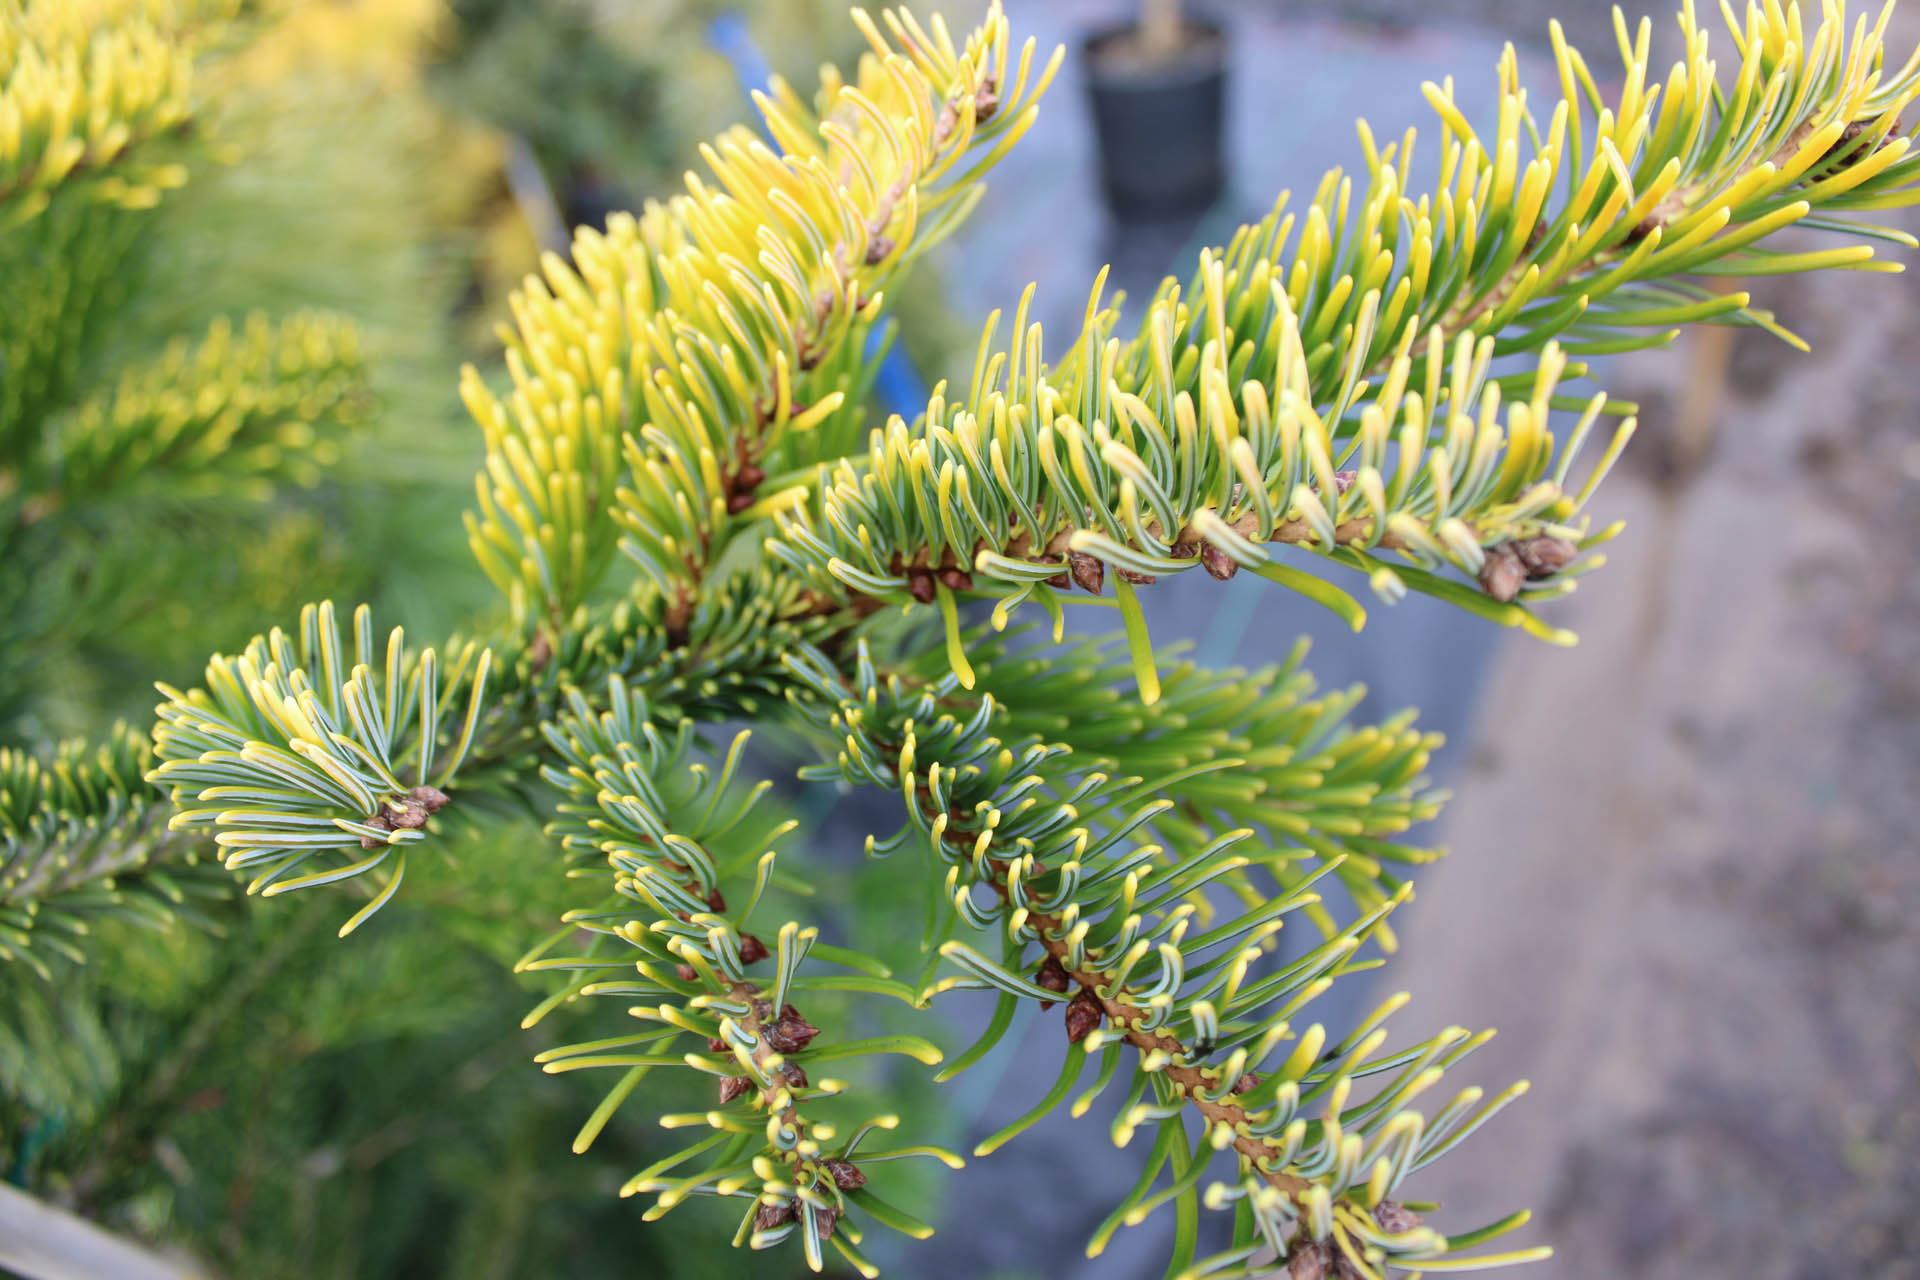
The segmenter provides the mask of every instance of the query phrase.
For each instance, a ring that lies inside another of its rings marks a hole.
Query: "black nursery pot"
[[[1083,49],[1099,148],[1103,190],[1110,209],[1121,218],[1155,218],[1197,214],[1214,204],[1224,188],[1223,113],[1227,43],[1219,25],[1189,20],[1182,50],[1168,61],[1148,61],[1139,55],[1133,26],[1103,29],[1087,37]]]

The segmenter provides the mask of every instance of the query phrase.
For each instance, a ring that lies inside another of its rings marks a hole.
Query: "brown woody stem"
[[[1158,1050],[1174,1060],[1160,1072],[1211,1123],[1224,1124],[1235,1134],[1231,1144],[1269,1185],[1296,1197],[1312,1184],[1277,1167],[1282,1149],[1250,1132],[1250,1117],[1231,1092],[1216,1101],[1205,1094],[1222,1088],[1217,1073],[1188,1063],[1189,1050],[1176,1036],[1143,1028],[1146,1011],[1126,1000],[1124,987],[1104,996],[1100,988],[1110,980],[1100,971],[1077,968],[1068,963],[1069,946],[1059,938],[1068,931],[1057,918],[1038,912],[1028,916],[1045,951],[1057,961],[1070,978],[1098,1002],[1107,1019],[1119,1027],[1126,1042],[1143,1054]],[[996,864],[995,889],[1005,896],[1005,884],[998,876],[1004,864]]]
[[[1033,559],[1037,556],[1066,557],[1075,528],[1070,526],[1055,533],[1036,552],[1029,534],[1017,533],[999,549],[982,539],[974,544],[974,552],[997,550],[1012,559]],[[1309,545],[1319,542],[1319,535],[1306,521],[1284,520],[1275,524],[1268,541],[1294,545]],[[1374,527],[1371,518],[1342,521],[1335,529],[1335,543],[1340,546],[1368,543]],[[936,564],[923,547],[905,566],[932,569],[957,568],[972,569],[971,563],[963,564],[952,548],[947,547]],[[1248,511],[1227,524],[1235,532],[1250,539],[1257,537],[1259,519],[1257,513]],[[1397,535],[1388,530],[1372,546],[1388,550],[1401,550],[1407,544]],[[1204,537],[1195,526],[1190,524],[1182,528],[1172,543],[1202,543]],[[1149,533],[1158,534],[1158,524],[1148,524]]]
[[[1069,931],[1056,916],[1035,912],[1027,917],[1044,949],[1080,988],[1097,1001],[1106,1019],[1120,1028],[1124,1039],[1143,1055],[1157,1050],[1172,1059],[1160,1072],[1211,1123],[1225,1124],[1234,1134],[1231,1145],[1270,1186],[1296,1197],[1312,1184],[1277,1167],[1284,1153],[1278,1146],[1252,1134],[1246,1110],[1230,1092],[1216,1101],[1205,1094],[1221,1087],[1217,1073],[1191,1064],[1191,1052],[1176,1036],[1144,1028],[1145,1010],[1127,1000],[1124,986],[1102,995],[1110,979],[1099,971],[1075,967],[1069,963],[1070,947],[1061,937]],[[985,862],[992,874],[989,883],[1004,903],[1008,896],[1006,863],[989,857]],[[973,840],[954,824],[941,838],[970,856]],[[925,809],[932,796],[923,783],[915,788],[916,801]],[[961,814],[949,814],[950,823],[960,818]]]
[[[748,1013],[734,1022],[754,1037],[755,1044],[750,1057],[776,1084],[772,1087],[757,1090],[768,1112],[777,1116],[783,1123],[804,1137],[809,1125],[800,1114],[794,1097],[796,1089],[784,1080],[777,1065],[770,1065],[769,1059],[785,1057],[771,1048],[764,1033],[764,1021],[758,1011],[765,998],[758,986],[750,982],[728,983],[728,995],[747,1004]],[[788,1163],[798,1165],[799,1158],[797,1144]],[[788,1099],[785,1107],[777,1106],[777,1100],[783,1091]],[[779,1010],[770,1010],[770,1017],[777,1017]]]

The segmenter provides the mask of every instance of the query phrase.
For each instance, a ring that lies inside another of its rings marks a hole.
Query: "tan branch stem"
[[[1127,1042],[1143,1054],[1158,1050],[1174,1060],[1160,1072],[1211,1123],[1226,1125],[1235,1134],[1231,1144],[1269,1185],[1296,1197],[1313,1184],[1276,1167],[1284,1154],[1280,1147],[1252,1134],[1248,1114],[1231,1093],[1217,1100],[1204,1095],[1221,1087],[1217,1074],[1190,1064],[1188,1048],[1175,1036],[1143,1028],[1146,1011],[1124,999],[1124,987],[1104,996],[1100,989],[1109,980],[1096,970],[1078,969],[1068,964],[1069,947],[1060,937],[1068,931],[1059,919],[1039,912],[1028,915],[1044,947],[1074,981],[1098,1000],[1108,1020],[1118,1026]],[[1004,884],[996,880],[995,886],[1004,896]]]
[[[1251,1117],[1231,1093],[1216,1100],[1205,1095],[1220,1088],[1218,1074],[1191,1064],[1192,1053],[1176,1036],[1144,1028],[1145,1010],[1127,1000],[1124,985],[1105,995],[1100,989],[1111,981],[1098,971],[1074,967],[1067,962],[1070,949],[1062,937],[1069,931],[1056,916],[1035,912],[1027,916],[1045,950],[1079,986],[1097,1000],[1107,1020],[1119,1027],[1126,1042],[1144,1055],[1158,1050],[1172,1060],[1160,1072],[1209,1122],[1226,1125],[1234,1134],[1231,1145],[1269,1185],[1296,1198],[1312,1184],[1277,1167],[1284,1156],[1283,1149],[1251,1133]],[[1007,863],[989,857],[985,862],[992,874],[989,882],[1004,904],[1007,900]],[[940,837],[969,856],[974,841],[960,838],[959,828],[949,827],[955,834]],[[923,784],[914,790],[924,813],[932,795]]]

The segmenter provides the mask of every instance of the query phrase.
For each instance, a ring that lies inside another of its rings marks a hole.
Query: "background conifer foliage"
[[[679,195],[580,229],[509,297],[504,369],[464,368],[454,294],[474,286],[428,248],[486,200],[487,148],[432,107],[406,59],[339,52],[428,41],[431,7],[398,6],[340,39],[339,14],[268,18],[236,0],[0,1],[0,718],[19,745],[0,751],[0,1151],[10,1180],[135,1232],[184,1221],[235,1274],[369,1273],[457,1265],[692,1207],[686,1231],[644,1233],[652,1267],[728,1269],[720,1244],[869,1276],[921,1236],[929,1168],[991,1178],[991,1156],[1054,1111],[1099,1112],[1138,1179],[1086,1242],[1092,1256],[1154,1214],[1172,1223],[1168,1276],[1378,1277],[1490,1269],[1540,1258],[1521,1210],[1488,1223],[1449,1221],[1437,1162],[1526,1091],[1461,1079],[1485,1029],[1396,1036],[1403,994],[1330,1029],[1313,1002],[1388,955],[1441,799],[1426,773],[1439,740],[1406,715],[1366,724],[1290,657],[1260,671],[1210,670],[1154,644],[1140,599],[1169,574],[1259,575],[1360,627],[1413,592],[1559,646],[1574,640],[1554,614],[1619,530],[1587,512],[1637,423],[1593,378],[1600,356],[1671,343],[1686,325],[1754,326],[1803,347],[1738,281],[1808,271],[1895,271],[1878,244],[1920,245],[1871,215],[1920,200],[1920,167],[1903,132],[1920,65],[1882,46],[1891,10],[1777,0],[1678,15],[1682,55],[1662,77],[1646,26],[1616,21],[1618,71],[1552,33],[1558,84],[1530,91],[1509,48],[1490,120],[1469,121],[1448,82],[1427,86],[1435,137],[1358,135],[1355,166],[1237,232],[1157,290],[1127,333],[1102,275],[1066,341],[1030,321],[1031,291],[987,319],[968,378],[938,385],[913,417],[877,413],[872,392],[907,273],[969,216],[988,174],[1033,124],[1060,63],[993,7],[971,32],[902,11],[852,15],[865,52],[806,91],[777,78],[754,98],[765,126],[715,136]],[[475,157],[462,191],[316,192],[331,150],[248,193],[249,130],[303,126],[247,107],[301,78],[322,110],[365,111],[363,142],[403,171],[423,146]],[[1069,1049],[1054,1078],[1010,1072],[1032,1109],[963,1155],[937,1145],[940,1087],[998,1053],[1027,1005],[1051,1012]],[[133,663],[163,677],[156,715],[99,733],[77,682]],[[846,859],[808,823],[807,795],[867,790],[891,815]],[[458,618],[422,608],[406,588],[445,548],[461,538],[479,567]],[[258,307],[234,315],[208,264],[275,257],[308,228],[313,260],[259,267]],[[342,1238],[378,1197],[420,1197],[413,1226]],[[992,1004],[978,1038],[955,1044],[940,1010],[969,990]],[[431,485],[482,447],[462,519]],[[1109,637],[1066,640],[1067,609],[1114,610]],[[260,1249],[256,1195],[305,1248]],[[275,1167],[274,1127],[307,1131],[302,1168]],[[395,563],[389,576],[355,573],[353,538]],[[196,673],[173,663],[185,641],[217,650]],[[196,1112],[238,1139],[193,1146]],[[385,1159],[416,1143],[436,1173]],[[456,385],[468,434],[447,439]]]

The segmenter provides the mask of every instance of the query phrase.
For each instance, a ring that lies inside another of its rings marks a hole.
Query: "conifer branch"
[[[1414,200],[1401,187],[1414,137],[1379,149],[1363,125],[1366,190],[1334,171],[1299,220],[1277,208],[1220,252],[1205,252],[1191,288],[1164,285],[1131,344],[1110,336],[1119,316],[1096,282],[1079,339],[1049,365],[1023,298],[1008,345],[996,346],[990,319],[964,400],[937,389],[920,424],[894,419],[862,456],[824,469],[809,503],[783,512],[769,551],[826,590],[949,607],[946,591],[1045,604],[1074,583],[1097,594],[1110,568],[1129,633],[1146,635],[1132,587],[1201,565],[1219,578],[1250,568],[1332,606],[1357,625],[1365,613],[1344,593],[1288,564],[1270,546],[1278,542],[1362,572],[1386,601],[1417,589],[1560,643],[1572,637],[1540,621],[1530,607],[1570,590],[1611,530],[1593,530],[1579,514],[1634,427],[1629,417],[1594,463],[1579,458],[1607,400],[1565,396],[1561,382],[1585,372],[1580,357],[1670,341],[1684,323],[1731,321],[1780,329],[1742,294],[1707,291],[1697,277],[1839,268],[1898,270],[1865,244],[1816,253],[1782,253],[1762,242],[1793,223],[1908,242],[1911,237],[1832,217],[1920,200],[1920,160],[1893,130],[1920,86],[1920,62],[1884,69],[1881,24],[1849,33],[1843,6],[1827,0],[1816,32],[1803,32],[1799,7],[1754,6],[1734,37],[1742,62],[1734,91],[1717,93],[1707,39],[1688,4],[1681,17],[1688,53],[1659,94],[1645,88],[1649,28],[1621,44],[1627,72],[1619,103],[1604,104],[1581,57],[1555,36],[1564,89],[1544,127],[1530,109],[1511,49],[1501,61],[1498,129],[1482,141],[1441,86],[1427,92],[1444,125],[1440,188]],[[1563,447],[1549,430],[1554,411],[1580,412]],[[1532,368],[1494,376],[1494,359],[1528,355]],[[1143,647],[1138,679],[1149,702],[1157,679]]]
[[[136,488],[182,493],[264,492],[280,480],[310,487],[339,456],[336,436],[365,418],[368,394],[356,330],[337,317],[298,313],[276,324],[255,312],[237,336],[230,322],[217,319],[197,346],[177,339],[159,359],[123,374],[115,388],[90,400],[49,437],[49,455],[22,483],[34,496],[22,517],[30,522],[67,506],[110,499]]]
[[[977,179],[1028,129],[1060,55],[1036,69],[1032,40],[1016,52],[997,6],[959,49],[937,18],[930,33],[903,14],[884,14],[893,41],[861,15],[872,50],[853,81],[824,80],[818,116],[781,80],[756,99],[778,152],[742,128],[701,150],[719,188],[690,175],[687,194],[577,234],[571,266],[553,255],[513,302],[517,330],[504,332],[514,393],[503,403],[469,368],[462,393],[487,438],[488,460],[468,528],[475,555],[522,616],[560,621],[591,594],[618,543],[673,601],[675,624],[693,605],[700,581],[733,532],[797,501],[804,490],[791,484],[763,493],[765,479],[851,448],[858,416],[837,414],[871,374],[861,343],[879,320],[886,287],[910,261],[953,230],[982,191]],[[969,167],[960,163],[975,148],[985,153]]]
[[[1005,709],[1001,733],[1010,740],[1036,738],[1070,747],[1081,768],[1169,780],[1160,794],[1171,803],[1144,829],[1169,848],[1199,848],[1230,831],[1248,829],[1269,847],[1265,854],[1240,849],[1250,864],[1218,880],[1248,908],[1289,893],[1329,865],[1359,910],[1372,911],[1393,899],[1405,887],[1404,869],[1436,861],[1442,850],[1401,840],[1412,827],[1437,817],[1447,795],[1432,788],[1424,772],[1441,736],[1416,729],[1411,711],[1376,725],[1354,727],[1348,717],[1366,693],[1363,687],[1316,695],[1314,678],[1302,666],[1309,646],[1301,639],[1284,663],[1254,671],[1208,671],[1182,660],[1163,673],[1161,700],[1147,706],[1125,688],[1131,662],[1108,641],[1082,640],[1051,648],[1034,646],[1017,630],[1005,636],[978,634],[967,637],[966,650],[979,660],[977,692],[989,694]],[[1316,902],[1302,909],[1327,937],[1338,931],[1334,917]],[[1394,949],[1393,931],[1383,919],[1374,936],[1388,952]],[[926,680],[938,679],[938,654],[920,664]]]
[[[1390,999],[1337,1041],[1302,1012],[1339,977],[1368,967],[1409,887],[1400,870],[1435,856],[1407,834],[1439,806],[1423,775],[1437,740],[1404,717],[1350,728],[1355,693],[1319,695],[1292,663],[1247,677],[1156,656],[1136,591],[1168,572],[1259,573],[1362,625],[1365,607],[1305,564],[1358,570],[1387,601],[1415,589],[1562,642],[1535,611],[1601,562],[1587,504],[1633,430],[1626,408],[1574,385],[1590,356],[1662,343],[1689,322],[1780,326],[1709,276],[1885,267],[1866,245],[1787,252],[1768,238],[1793,224],[1916,244],[1851,216],[1920,200],[1920,161],[1896,128],[1920,88],[1920,61],[1885,66],[1886,17],[1849,26],[1844,4],[1754,2],[1732,26],[1739,67],[1722,85],[1688,2],[1683,61],[1653,87],[1648,30],[1618,26],[1625,77],[1613,101],[1555,29],[1560,96],[1536,116],[1508,51],[1493,131],[1476,134],[1445,85],[1428,87],[1444,131],[1436,190],[1409,195],[1413,135],[1380,148],[1363,125],[1364,176],[1330,175],[1298,217],[1280,206],[1155,296],[1133,341],[1097,281],[1079,338],[1049,363],[1025,296],[1004,344],[989,322],[965,397],[937,388],[923,417],[860,436],[886,288],[971,207],[980,177],[1027,128],[1056,65],[1016,46],[997,6],[965,41],[899,13],[857,19],[874,50],[849,82],[829,71],[814,110],[777,82],[760,102],[772,145],[736,129],[704,151],[713,179],[578,241],[515,298],[504,397],[469,370],[462,390],[487,443],[469,541],[513,611],[505,634],[415,653],[357,612],[349,651],[329,604],[209,665],[204,688],[164,691],[150,780],[170,788],[177,814],[162,834],[136,780],[147,762],[129,737],[88,774],[0,753],[0,953],[34,966],[63,903],[133,908],[170,877],[204,835],[265,894],[391,871],[343,934],[389,899],[440,810],[541,777],[552,789],[556,864],[593,895],[520,965],[561,979],[527,1023],[597,996],[622,998],[641,1030],[549,1049],[546,1069],[619,1072],[574,1142],[583,1151],[656,1071],[709,1076],[718,1105],[659,1121],[703,1134],[628,1180],[655,1219],[697,1194],[742,1201],[737,1243],[763,1249],[795,1235],[815,1271],[831,1245],[865,1276],[863,1221],[928,1233],[866,1185],[876,1164],[944,1151],[861,1146],[898,1121],[819,1066],[944,1055],[920,1037],[842,1035],[873,998],[917,1010],[959,988],[997,993],[986,1034],[943,1068],[948,1079],[996,1049],[1023,1003],[1063,1004],[1068,1058],[1045,1098],[976,1151],[983,1157],[1062,1105],[1079,1115],[1119,1086],[1115,1143],[1152,1134],[1139,1179],[1088,1246],[1171,1205],[1174,1276],[1251,1276],[1264,1246],[1299,1276],[1462,1270],[1542,1256],[1476,1251],[1527,1218],[1446,1236],[1399,1189],[1520,1093],[1459,1089],[1428,1113],[1412,1106],[1490,1034],[1456,1029],[1389,1051]],[[303,320],[178,352],[45,433],[63,412],[134,243],[119,161],[176,88],[118,99],[86,139],[28,103],[74,64],[1,45],[0,127],[0,262],[33,317],[0,316],[0,502],[63,468],[74,489],[121,492],[166,462],[185,477],[299,477],[290,453],[215,454],[350,407],[350,343]],[[711,750],[698,726],[731,719],[796,721],[825,751],[801,776],[898,795],[901,826],[867,840],[870,856],[908,856],[925,890],[924,967],[909,980],[784,910],[804,883],[773,847],[792,828],[742,776],[746,736]],[[1003,631],[1020,603],[1040,604],[1060,646],[1065,601],[1106,596],[1109,577],[1127,645],[1031,649]],[[1199,1209],[1234,1213],[1230,1250],[1197,1258]],[[96,180],[106,204],[47,196],[54,172]],[[963,602],[994,600],[986,628],[963,627]],[[616,549],[637,567],[624,589],[606,584]],[[1300,915],[1320,936],[1282,947]],[[121,0],[128,23],[165,7]]]
[[[225,895],[226,877],[212,875],[202,860],[206,842],[195,833],[170,830],[163,798],[143,780],[154,759],[147,738],[122,725],[91,750],[80,742],[66,743],[50,761],[14,748],[0,748],[0,961],[22,963],[47,981],[52,978],[51,960],[84,964],[90,920],[111,916],[161,928],[179,916],[196,917],[196,901]]]
[[[1170,1275],[1249,1275],[1262,1243],[1285,1257],[1324,1248],[1350,1258],[1365,1276],[1389,1265],[1412,1268],[1457,1246],[1388,1200],[1404,1177],[1476,1128],[1525,1089],[1518,1085],[1482,1107],[1479,1089],[1463,1090],[1430,1119],[1404,1105],[1488,1037],[1455,1029],[1376,1061],[1387,1035],[1377,1025],[1406,1000],[1396,996],[1324,1057],[1325,1029],[1295,1026],[1294,1015],[1342,974],[1371,965],[1355,955],[1379,922],[1406,897],[1405,889],[1298,957],[1258,974],[1286,915],[1313,902],[1324,867],[1291,891],[1195,934],[1206,887],[1245,864],[1230,852],[1252,833],[1241,829],[1165,858],[1130,838],[1171,802],[1165,792],[1180,777],[1116,777],[1078,767],[1065,746],[1000,738],[994,697],[966,698],[956,676],[916,688],[880,674],[862,645],[851,678],[815,650],[797,654],[791,665],[815,696],[803,714],[840,748],[837,763],[806,772],[900,793],[909,824],[872,853],[924,847],[948,905],[926,923],[927,942],[960,972],[927,985],[923,999],[964,986],[997,989],[1006,1002],[1066,1000],[1066,1038],[1076,1045],[1054,1090],[1031,1112],[978,1147],[983,1156],[1064,1103],[1088,1056],[1106,1052],[1098,1083],[1072,1103],[1078,1116],[1117,1078],[1115,1052],[1126,1045],[1135,1055],[1131,1091],[1113,1126],[1117,1146],[1148,1125],[1160,1133],[1141,1181],[1088,1246],[1097,1254],[1115,1229],[1173,1200],[1219,1208],[1247,1205],[1231,1254],[1195,1265],[1191,1220],[1183,1213]],[[1002,937],[1005,951],[996,962],[954,935],[966,926]],[[983,1041],[958,1058],[943,1078],[977,1062],[1009,1025],[997,1016]],[[1238,1162],[1230,1179],[1198,1187],[1214,1153],[1232,1149]],[[1380,1093],[1349,1107],[1355,1078],[1396,1072]],[[1487,1240],[1526,1221],[1517,1215],[1458,1243]],[[1191,1107],[1206,1124],[1191,1150],[1182,1117]],[[1482,1266],[1543,1256],[1528,1250],[1472,1260]],[[1163,1166],[1173,1171],[1169,1187],[1152,1191]],[[985,908],[972,892],[990,889],[996,903]],[[1226,761],[1195,765],[1193,772],[1234,767]],[[1316,1121],[1300,1113],[1317,1102],[1326,1108]]]
[[[718,1110],[660,1119],[666,1127],[704,1126],[714,1133],[656,1162],[626,1182],[621,1194],[656,1193],[650,1221],[697,1194],[750,1200],[734,1242],[762,1250],[798,1232],[809,1266],[819,1271],[828,1241],[864,1275],[879,1274],[858,1250],[861,1231],[844,1217],[850,1205],[883,1224],[919,1236],[930,1230],[869,1192],[864,1165],[923,1155],[958,1166],[958,1158],[930,1147],[855,1156],[870,1131],[895,1127],[896,1117],[866,1112],[845,1142],[817,1113],[837,1096],[858,1100],[844,1080],[810,1077],[812,1064],[896,1053],[937,1064],[941,1053],[923,1039],[895,1036],[857,1042],[826,1036],[792,1002],[847,992],[912,999],[873,957],[817,944],[818,930],[787,921],[771,947],[745,928],[779,873],[771,844],[797,824],[754,819],[768,784],[734,785],[748,735],[741,732],[713,768],[694,761],[694,724],[659,720],[643,697],[614,677],[601,712],[574,691],[570,710],[545,732],[561,763],[544,772],[563,797],[550,831],[586,875],[611,881],[608,898],[567,916],[567,927],[523,958],[521,970],[575,975],[527,1018],[530,1026],[565,1001],[595,994],[642,1000],[627,1012],[664,1029],[565,1046],[540,1055],[549,1072],[608,1067],[625,1071],[574,1143],[585,1150],[646,1074],[683,1066],[718,1078]],[[853,972],[823,981],[799,975],[810,952]],[[705,1040],[705,1052],[669,1052],[682,1035]],[[581,954],[549,955],[557,946],[582,936],[590,941]],[[746,889],[744,907],[730,912],[723,884]],[[698,1158],[704,1167],[690,1176],[679,1167]],[[771,960],[771,974],[750,972]]]
[[[365,605],[355,612],[350,665],[330,601],[303,609],[297,640],[276,628],[234,657],[215,655],[207,669],[205,687],[183,692],[163,684],[154,742],[160,764],[148,777],[171,791],[177,811],[168,825],[175,831],[211,831],[228,869],[265,867],[248,885],[248,892],[272,895],[362,876],[394,860],[386,886],[340,928],[344,937],[394,894],[405,873],[408,847],[426,838],[430,818],[451,802],[448,793],[479,727],[492,652],[466,644],[444,672],[433,648],[409,654],[399,627],[390,632],[382,659]],[[316,858],[334,864],[295,875]]]
[[[193,118],[193,62],[201,44],[242,7],[238,0],[117,0],[99,5],[31,4],[21,0],[0,0],[0,183],[0,233],[19,226],[45,212],[55,188],[72,181],[89,181],[93,197],[128,208],[150,208],[163,191],[184,181],[184,171],[175,163],[128,166],[146,143],[187,127]]]

